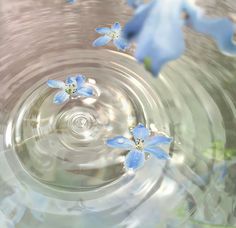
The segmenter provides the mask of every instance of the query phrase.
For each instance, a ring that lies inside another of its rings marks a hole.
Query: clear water
[[[127,53],[119,53],[112,47],[96,50],[90,46],[95,37],[94,27],[113,23],[118,20],[123,24],[132,13],[122,1],[97,0],[79,1],[74,6],[62,1],[0,0],[0,123],[1,147],[0,157],[0,200],[16,192],[16,199],[10,201],[14,208],[27,208],[26,213],[16,227],[24,228],[36,226],[44,228],[59,227],[126,227],[214,227],[218,225],[233,227],[236,222],[236,190],[235,97],[235,59],[219,55],[212,41],[186,30],[188,51],[182,58],[168,65],[158,80],[152,78],[131,56],[133,50]],[[171,162],[165,162],[148,157],[144,167],[134,174],[126,173],[123,168],[123,162],[126,151],[107,148],[104,143],[106,139],[118,135],[129,136],[129,129],[140,122],[145,123],[154,132],[161,132],[174,137],[174,142],[166,148],[172,156]],[[97,92],[93,98],[75,99],[61,106],[54,105],[51,100],[57,91],[48,88],[45,82],[49,79],[63,79],[68,75],[82,73],[89,78],[88,82]],[[235,4],[232,0],[222,3],[209,1],[200,3],[213,15],[225,14]],[[32,211],[37,211],[43,219],[43,223],[32,216]],[[2,213],[7,214],[7,207],[0,206]],[[9,215],[14,217],[15,209]]]
[[[76,98],[62,105],[53,105],[53,98],[57,90],[53,90],[47,87],[45,80],[41,80],[36,84],[26,90],[24,95],[18,102],[11,114],[11,118],[7,127],[9,129],[6,133],[7,146],[14,149],[21,162],[27,171],[32,175],[38,178],[42,181],[59,187],[77,190],[85,190],[91,188],[98,188],[115,180],[124,174],[123,165],[123,161],[124,151],[112,150],[105,145],[105,140],[113,137],[117,135],[125,135],[130,138],[129,129],[135,126],[139,123],[150,123],[153,127],[156,126],[155,119],[155,115],[152,111],[158,112],[157,96],[153,88],[139,75],[131,71],[128,67],[135,63],[133,59],[122,54],[109,51],[93,51],[77,50],[75,54],[76,63],[69,68],[70,72],[76,74],[76,70],[88,76],[88,84],[94,88],[96,94],[91,98]],[[53,71],[54,75],[50,77],[57,77],[62,73]],[[125,58],[125,64],[120,65]],[[61,65],[65,64],[61,61]]]

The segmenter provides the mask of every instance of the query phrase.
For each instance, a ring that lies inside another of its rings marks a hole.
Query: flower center
[[[66,84],[65,88],[65,92],[69,94],[70,95],[72,95],[76,93],[77,89],[77,85],[74,83],[70,83],[72,84]]]
[[[144,147],[144,141],[140,139],[139,138],[135,144],[136,144],[136,149],[142,151]]]
[[[113,39],[118,39],[120,35],[120,32],[116,31],[113,31],[109,33],[108,36],[109,36]]]

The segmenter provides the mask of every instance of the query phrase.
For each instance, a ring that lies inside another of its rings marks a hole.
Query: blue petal
[[[96,47],[103,46],[109,43],[112,39],[111,37],[105,35],[105,36],[100,37],[93,42],[93,46]]]
[[[182,0],[171,2],[173,1],[154,1],[155,3],[146,20],[144,25],[138,37],[137,44],[137,49],[135,55],[140,62],[145,62],[147,59],[150,65],[148,70],[155,76],[157,76],[163,66],[168,62],[172,60],[176,59],[182,55],[185,49],[184,39],[182,29],[183,21],[180,16],[182,9]]]
[[[52,101],[56,104],[61,104],[68,100],[69,98],[69,94],[68,94],[64,91],[59,91],[54,97],[54,101]]]
[[[154,146],[158,144],[170,144],[172,142],[172,138],[171,138],[164,136],[153,136],[155,137],[151,137],[146,140],[144,144],[145,147],[150,147]]]
[[[101,28],[96,28],[95,31],[100,34],[104,35],[110,33],[111,31],[111,29],[107,27],[99,27]]]
[[[121,26],[119,22],[115,22],[112,26],[111,30],[114,31],[120,31],[121,30]]]
[[[81,75],[77,75],[76,77],[77,87],[80,88],[82,87],[85,82],[85,76]]]
[[[220,18],[212,19],[208,18],[202,14],[201,9],[193,5],[191,5],[186,2],[185,6],[185,10],[187,13],[188,17],[187,21],[187,25],[188,25],[198,32],[209,36],[213,38],[221,52],[228,55],[236,55],[236,45],[233,39],[235,32],[235,26],[233,22],[229,19],[227,18]]]
[[[167,153],[160,148],[157,147],[153,148],[149,147],[145,147],[144,150],[144,152],[146,152],[151,154],[155,156],[156,158],[164,160],[170,159],[170,156],[167,154],[169,153]]]
[[[149,129],[147,129],[143,124],[139,124],[133,129],[132,133],[134,137],[135,141],[140,140],[145,140],[148,136],[149,138],[150,131],[149,133]]]
[[[76,78],[71,76],[68,76],[66,80],[66,84],[70,84],[75,83],[76,85]]]
[[[65,84],[64,82],[57,80],[48,80],[47,84],[48,84],[49,87],[54,88],[60,88],[60,89],[64,88]]]
[[[150,2],[152,3],[142,5],[139,9],[137,13],[134,16],[125,26],[123,31],[123,35],[126,39],[130,40],[134,38],[139,34],[142,29],[146,19],[148,16],[153,6],[153,2]]]
[[[136,9],[138,7],[142,4],[143,4],[143,0],[127,0],[127,4],[132,7]]]
[[[121,38],[116,39],[115,38],[113,42],[115,46],[116,46],[118,50],[124,50],[128,48],[128,44],[127,40],[123,39],[125,38],[119,37]]]
[[[107,146],[114,148],[118,148],[125,149],[129,150],[135,147],[135,146],[134,142],[122,136],[117,136],[117,137],[110,139],[109,138],[106,142]]]
[[[131,169],[135,170],[143,166],[145,160],[145,156],[143,152],[138,150],[131,150],[127,155],[125,161],[125,165],[126,169]]]
[[[81,87],[83,88],[79,88],[77,91],[77,94],[80,95],[87,97],[93,96],[93,93],[94,91],[92,87]]]

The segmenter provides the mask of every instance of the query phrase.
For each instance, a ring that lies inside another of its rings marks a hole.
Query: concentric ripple
[[[149,228],[156,227],[204,227],[204,224],[225,225],[234,225],[236,220],[235,213],[235,185],[236,125],[235,60],[216,53],[215,45],[205,38],[187,31],[188,49],[185,57],[167,65],[158,80],[154,79],[130,56],[132,49],[126,54],[110,50],[93,50],[91,44],[97,35],[93,30],[98,26],[109,25],[116,21],[123,23],[128,20],[130,12],[124,1],[96,0],[77,0],[75,4],[69,4],[65,1],[2,0],[0,4],[0,82],[0,125],[1,129],[0,178],[0,200],[16,191],[18,200],[10,201],[10,206],[23,207],[39,212],[42,220],[38,221],[28,212],[19,223],[19,227],[37,226],[45,228],[58,227],[94,227],[145,227]],[[123,168],[124,157],[127,151],[106,148],[105,139],[119,135],[130,137],[129,129],[140,122],[145,124],[155,133],[162,133],[173,137],[174,141],[170,147],[164,147],[172,156],[171,162],[165,162],[147,156],[144,167],[135,173],[127,173]],[[54,105],[52,101],[57,90],[49,89],[46,84],[47,79],[58,79],[63,80],[69,75],[74,75],[78,73],[86,75],[89,84],[96,92],[93,98],[78,97],[62,105]],[[222,15],[222,11],[236,2],[230,1],[209,1],[210,11]],[[199,2],[206,5],[206,1]]]
[[[126,55],[113,52],[101,52],[85,51],[79,50],[80,56],[77,56],[77,65],[79,65],[80,72],[87,76],[89,85],[93,87],[96,92],[93,97],[72,99],[68,102],[61,105],[57,105],[53,104],[53,97],[57,91],[47,87],[46,81],[41,81],[26,90],[24,96],[20,99],[12,112],[12,122],[8,125],[8,129],[6,137],[9,141],[8,146],[14,147],[22,165],[32,175],[42,181],[59,187],[82,190],[101,187],[117,179],[124,173],[123,164],[123,156],[125,151],[112,150],[105,145],[106,140],[117,135],[123,135],[130,137],[129,129],[140,123],[156,125],[155,116],[158,111],[158,107],[157,103],[158,99],[151,84],[138,75],[127,67],[131,64],[135,64],[134,60]],[[51,167],[45,167],[44,161],[51,161]],[[126,64],[118,62],[126,58]],[[72,67],[71,70],[75,75],[76,68]],[[58,72],[61,80],[65,76]],[[58,69],[51,69],[55,73]],[[98,57],[94,59],[95,52]],[[46,78],[51,78],[48,74]],[[114,58],[114,62],[110,61]]]

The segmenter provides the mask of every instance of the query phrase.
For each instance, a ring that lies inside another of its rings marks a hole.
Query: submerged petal
[[[111,31],[111,29],[107,27],[99,27],[101,28],[96,28],[95,31],[100,34],[104,35],[110,33]]]
[[[115,22],[112,26],[111,30],[114,31],[120,31],[121,30],[121,26],[119,22]]]
[[[113,42],[114,44],[117,48],[119,50],[126,50],[128,48],[128,44],[127,40],[123,39],[125,38],[119,37],[121,38],[116,39],[115,38]]]
[[[144,149],[144,153],[145,152],[149,153],[155,156],[156,158],[165,160],[170,159],[170,158],[169,154],[165,152],[165,151],[158,147],[153,148],[149,147],[145,147]]]
[[[20,222],[24,215],[26,211],[26,207],[18,202],[15,197],[16,197],[16,194],[11,195],[13,196],[9,196],[2,200],[2,201],[0,204],[0,211],[5,215],[7,219],[11,220],[14,225],[15,225]]]
[[[45,196],[40,194],[36,192],[30,191],[28,194],[30,205],[32,207],[31,212],[34,218],[42,222],[44,221],[45,214],[43,213],[46,211],[48,204],[48,200]]]
[[[195,30],[200,33],[202,33],[211,37],[214,39],[218,47],[222,53],[229,55],[236,55],[236,44],[233,40],[234,35],[236,30],[236,26],[235,25],[230,19],[226,18],[218,18],[212,19],[205,16],[203,14],[200,8],[191,4],[189,4],[186,0],[184,10],[185,10],[188,16],[188,17],[186,21],[188,26],[192,27]]]
[[[54,98],[53,102],[56,104],[61,104],[68,100],[69,98],[69,94],[68,94],[64,91],[59,91],[54,97]]]
[[[45,213],[43,212],[32,209],[31,208],[31,213],[35,219],[41,222],[44,222],[45,218]]]
[[[145,140],[149,135],[150,134],[149,129],[148,129],[142,124],[138,124],[132,131],[132,133],[134,137],[135,141],[140,140]]]
[[[125,165],[126,169],[131,169],[135,170],[143,166],[145,160],[145,156],[143,152],[138,150],[131,150],[127,155],[125,161]]]
[[[5,215],[1,213],[1,210],[0,213],[0,227],[3,228],[15,228],[15,226],[13,222],[8,219],[7,219]]]
[[[85,76],[84,76],[80,74],[76,76],[77,87],[80,88],[82,87],[85,82]]]
[[[117,136],[117,137],[110,139],[109,138],[106,142],[107,146],[114,148],[118,148],[125,149],[129,150],[135,147],[135,146],[134,142],[125,137],[121,136]]]
[[[57,80],[48,80],[47,85],[52,88],[58,88],[63,89],[65,85],[65,83],[61,81]]]
[[[100,37],[93,42],[93,46],[96,47],[104,46],[105,45],[109,43],[112,39],[111,37],[105,35],[105,36]]]
[[[80,95],[88,97],[93,95],[93,88],[91,87],[81,87],[83,88],[79,88],[77,91],[77,94]]]
[[[171,143],[173,139],[165,136],[154,136],[149,138],[145,141],[144,146],[145,147],[150,147],[154,146],[158,144],[167,144]]]

